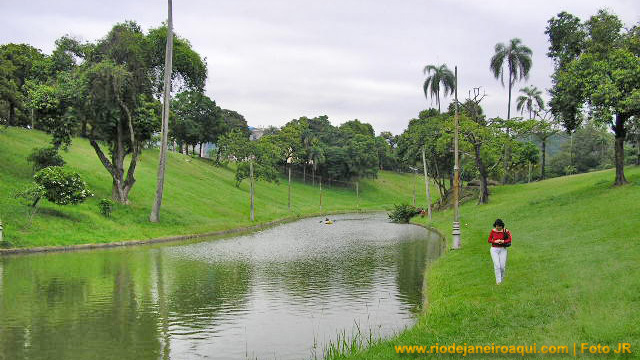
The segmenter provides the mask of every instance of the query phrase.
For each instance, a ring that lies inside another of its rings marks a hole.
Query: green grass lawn
[[[15,247],[26,247],[135,240],[174,235],[201,233],[235,228],[278,219],[320,213],[318,188],[297,180],[292,186],[292,211],[287,210],[287,181],[282,177],[279,185],[258,181],[256,188],[256,223],[249,222],[248,182],[244,181],[239,188],[235,187],[234,172],[230,169],[214,167],[211,162],[175,153],[169,153],[160,224],[151,224],[148,219],[154,197],[158,156],[158,150],[144,151],[136,173],[137,181],[130,194],[131,206],[117,205],[111,218],[101,216],[96,203],[102,198],[111,198],[111,177],[99,161],[92,147],[83,139],[75,139],[69,151],[62,153],[68,167],[80,173],[96,195],[85,203],[74,206],[59,206],[43,201],[31,225],[27,220],[27,207],[14,198],[14,193],[31,181],[33,172],[26,158],[33,148],[47,146],[51,137],[41,132],[15,128],[2,128],[0,132],[0,216],[5,226],[5,239]],[[414,176],[382,171],[376,180],[361,180],[359,205],[353,188],[323,186],[323,211],[384,210],[396,203],[412,203]],[[422,178],[418,178],[417,195],[420,202],[424,203],[424,184]]]
[[[530,184],[492,188],[491,203],[483,206],[468,204],[461,207],[463,249],[449,252],[434,263],[427,275],[427,290],[428,305],[415,326],[347,359],[450,358],[463,358],[463,355],[397,355],[394,345],[449,345],[453,344],[486,345],[537,345],[539,352],[542,345],[567,345],[570,349],[570,355],[545,355],[551,359],[573,359],[573,343],[578,343],[578,358],[608,359],[613,358],[640,359],[640,167],[629,167],[626,172],[630,185],[615,188],[611,186],[614,178],[613,170],[557,178]],[[502,218],[513,235],[513,245],[509,250],[505,283],[496,287],[487,238],[495,218]],[[614,354],[587,355],[579,353],[581,343],[600,344],[616,347],[619,342],[631,343],[632,354],[623,356]],[[448,211],[435,214],[432,225],[450,237],[452,213]],[[466,355],[471,359],[518,358],[537,358],[543,355],[490,355]]]

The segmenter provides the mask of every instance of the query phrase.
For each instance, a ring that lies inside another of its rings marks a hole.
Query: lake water
[[[188,243],[79,252],[0,257],[0,360],[29,359],[297,359],[322,358],[324,347],[339,336],[387,337],[411,325],[423,302],[423,275],[426,264],[440,255],[442,243],[436,234],[417,226],[389,223],[385,214],[332,216],[335,224],[327,225],[318,218],[306,219],[243,236]]]

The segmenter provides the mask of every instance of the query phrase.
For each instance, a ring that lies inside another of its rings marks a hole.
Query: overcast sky
[[[616,14],[628,25],[640,22],[640,0],[597,1],[591,0],[516,1],[410,0],[326,0],[322,1],[284,0],[252,0],[234,1],[174,0],[174,28],[179,35],[190,40],[195,50],[207,59],[209,73],[206,91],[220,106],[240,112],[252,126],[282,125],[295,117],[326,115],[336,125],[355,118],[372,124],[377,132],[388,130],[398,135],[420,111],[436,104],[425,98],[422,90],[424,65],[445,63],[452,69],[457,64],[459,73],[459,97],[464,98],[472,87],[482,86],[487,95],[482,104],[487,115],[506,117],[507,91],[491,74],[488,66],[495,44],[517,37],[533,50],[533,65],[528,82],[515,84],[514,95],[522,86],[533,85],[543,89],[549,88],[552,63],[546,56],[548,42],[544,32],[547,20],[564,10],[584,19],[604,7]],[[131,0],[35,1],[0,0],[0,43],[28,43],[50,54],[57,38],[69,34],[90,41],[103,37],[115,23],[134,19],[145,29],[157,26],[166,19],[166,1]],[[443,99],[443,110],[451,99]]]

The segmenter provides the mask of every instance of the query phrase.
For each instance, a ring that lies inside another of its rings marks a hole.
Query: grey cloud
[[[487,95],[483,105],[488,116],[506,116],[507,90],[489,74],[488,64],[495,44],[518,36],[534,51],[530,81],[517,84],[513,92],[528,84],[544,89],[549,87],[552,64],[545,54],[548,46],[544,30],[548,19],[564,9],[584,19],[604,6],[620,16],[627,24],[638,22],[640,4],[633,0],[599,1],[466,1],[460,0],[426,1],[411,0],[401,1],[330,0],[326,1],[262,0],[174,1],[174,19],[177,32],[191,41],[195,49],[208,60],[209,68],[208,92],[221,106],[239,111],[254,125],[282,125],[293,118],[327,114],[335,124],[356,118],[372,123],[378,133],[386,129],[399,134],[419,111],[433,105],[422,93],[422,68],[428,64],[458,65],[460,97],[464,97],[472,87],[482,86]],[[92,40],[103,36],[114,23],[128,19],[137,20],[144,29],[160,24],[166,18],[166,3],[162,1],[47,1],[8,2],[2,5],[0,42],[27,42],[50,53],[56,38],[68,33]],[[450,102],[443,98],[443,107]]]

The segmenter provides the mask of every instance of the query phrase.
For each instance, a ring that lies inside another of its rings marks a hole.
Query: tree
[[[510,166],[512,168],[516,171],[519,169],[526,173],[527,182],[531,182],[532,176],[532,167],[540,161],[540,151],[535,144],[529,141],[518,141],[514,143],[512,160]]]
[[[136,93],[134,75],[123,66],[109,61],[103,61],[88,68],[86,72],[89,108],[93,109],[95,116],[89,120],[91,129],[88,135],[90,143],[103,165],[109,172],[113,180],[112,196],[115,201],[122,203],[128,203],[128,195],[136,180],[134,176],[143,141],[147,140],[158,127],[158,115],[154,110],[154,103],[148,95]],[[111,160],[106,156],[99,142],[106,143],[111,154]],[[128,168],[125,173],[125,158],[131,154]]]
[[[35,173],[45,168],[52,166],[56,166],[60,167],[65,165],[65,162],[61,156],[60,156],[56,147],[48,147],[46,148],[37,148],[33,149],[32,153],[28,156],[27,161],[33,163],[33,169]]]
[[[439,66],[433,65],[427,65],[423,70],[424,74],[428,75],[423,85],[423,90],[426,97],[431,96],[432,100],[435,97],[439,113],[441,111],[440,98],[440,91],[441,87],[444,89],[443,96],[447,96],[448,94],[452,94],[455,90],[455,77],[452,71],[444,64]]]
[[[8,44],[0,45],[0,92],[1,100],[7,103],[8,107],[8,115],[7,119],[8,125],[15,126],[25,126],[30,123],[28,115],[23,112],[26,95],[26,90],[25,85],[29,79],[42,77],[42,64],[45,59],[45,55],[39,50],[28,44],[16,44],[10,43]]]
[[[420,111],[418,118],[410,120],[408,127],[402,134],[398,136],[397,149],[397,158],[406,165],[413,166],[422,161],[422,151],[425,150],[425,156],[423,169],[426,164],[428,177],[432,179],[438,187],[441,198],[444,198],[447,190],[446,183],[449,182],[450,176],[453,169],[453,153],[450,151],[451,147],[451,143],[450,139],[446,139],[447,124],[451,121],[449,113],[441,114],[435,109]]]
[[[634,141],[636,150],[636,156],[635,165],[640,165],[640,118],[634,117],[628,130],[627,136],[630,141]]]
[[[495,149],[499,139],[499,135],[492,123],[487,121],[480,104],[485,95],[479,92],[480,88],[474,88],[474,95],[461,104],[462,109],[462,113],[459,120],[460,131],[463,147],[465,142],[471,145],[480,181],[480,191],[478,203],[483,204],[489,202],[489,195],[488,180],[489,172],[486,164],[484,158],[487,147]]]
[[[164,87],[161,138],[161,145],[159,157],[159,162],[157,174],[157,183],[155,199],[150,216],[150,222],[159,222],[159,214],[162,201],[166,162],[168,146],[168,136],[169,128],[168,128],[170,108],[170,100],[172,67],[173,49],[173,32],[172,9],[172,1],[168,0],[168,13],[167,34],[164,69]]]
[[[221,109],[217,107],[215,102],[206,95],[197,91],[185,91],[178,94],[172,102],[173,115],[170,125],[170,137],[182,147],[184,145],[192,145],[194,149],[196,145],[210,142],[212,143],[216,142],[219,136],[228,130],[221,113]]]
[[[374,137],[375,133],[373,128],[371,124],[361,122],[357,119],[351,120],[344,123],[339,126],[339,129],[345,133],[349,133],[349,136],[353,135],[358,134],[369,137]]]
[[[59,205],[78,204],[84,202],[86,198],[93,196],[87,185],[77,173],[68,171],[60,167],[55,166],[45,168],[37,172],[34,176],[34,183],[30,185],[15,196],[27,200],[31,209],[30,214],[30,219],[35,214],[39,201],[44,198],[55,204]]]
[[[504,79],[505,67],[508,74],[508,103],[507,120],[510,120],[512,89],[515,82],[523,79],[527,79],[532,65],[531,57],[532,53],[531,49],[524,45],[519,38],[512,38],[507,46],[503,43],[496,43],[494,53],[490,61],[490,70],[496,79],[500,79],[504,87]],[[509,142],[505,143],[504,163],[505,171],[503,179],[503,183],[507,181],[509,171],[508,166],[510,159],[510,149]],[[509,130],[507,127],[507,135],[509,135]]]
[[[304,163],[306,157],[305,153],[304,136],[305,132],[308,138],[312,133],[307,132],[308,124],[305,117],[298,120],[292,120],[282,127],[278,133],[274,135],[268,135],[261,138],[262,142],[271,142],[278,151],[280,163],[284,165],[288,172],[288,209],[291,210],[291,177],[292,165],[297,164]]]
[[[552,117],[551,111],[547,110],[543,113],[538,113],[539,118],[533,130],[533,134],[540,140],[541,144],[541,153],[542,157],[541,166],[541,179],[545,180],[546,176],[546,148],[548,139],[560,132],[557,121]]]
[[[603,126],[593,120],[584,124],[574,131],[573,135],[574,139],[573,144],[567,142],[562,145],[561,151],[551,158],[550,165],[551,172],[556,176],[563,175],[569,172],[578,173],[609,168],[613,166],[614,158],[613,150],[615,141],[614,135],[607,131]]]
[[[389,170],[394,169],[397,165],[397,159],[395,155],[393,147],[389,143],[387,139],[382,136],[376,136],[375,139],[379,163],[379,170]]]
[[[512,38],[507,46],[503,42],[495,45],[495,52],[490,61],[490,70],[496,79],[500,79],[504,87],[504,81],[505,65],[508,75],[508,105],[507,120],[510,119],[512,88],[515,83],[523,79],[527,79],[532,65],[531,57],[532,53],[531,49],[524,45],[519,38]]]
[[[380,134],[380,136],[386,140],[391,147],[392,149],[396,148],[398,141],[398,137],[397,135],[393,135],[390,131],[382,131]]]
[[[247,122],[244,116],[235,111],[226,109],[221,109],[221,114],[226,125],[225,132],[230,132],[235,130],[239,130],[243,132],[249,137],[250,133]]]
[[[250,201],[250,217],[251,221],[255,221],[254,207],[255,185],[256,180],[263,179],[269,182],[277,181],[277,173],[276,166],[278,155],[278,148],[271,140],[262,138],[257,141],[250,141],[248,137],[243,131],[237,129],[221,136],[219,142],[219,152],[224,158],[233,160],[237,163],[235,176],[237,188],[245,178],[249,178],[250,184],[250,189],[249,193]]]
[[[18,100],[19,94],[19,88],[13,76],[14,69],[14,65],[8,60],[0,58],[0,125],[9,125],[9,120],[11,112],[11,106],[15,106]]]
[[[552,18],[548,23],[547,32],[550,36],[551,45],[549,53],[557,65],[552,77],[553,83],[551,105],[552,112],[563,124],[566,130],[571,132],[578,128],[583,120],[582,112],[584,106],[588,105],[597,123],[610,125],[615,135],[615,164],[616,168],[615,185],[622,185],[627,183],[624,173],[624,143],[628,125],[633,117],[640,115],[640,50],[636,45],[640,40],[638,31],[632,29],[622,33],[622,23],[617,16],[601,10],[584,23],[576,23],[574,16],[564,13],[558,14],[558,18]],[[551,36],[560,32],[572,31],[568,37],[574,43],[581,44],[580,48],[567,46],[567,41],[563,38]],[[571,20],[572,27],[564,26]]]
[[[111,174],[113,185],[112,196],[114,200],[123,203],[128,203],[128,196],[136,180],[134,176],[142,145],[149,140],[159,127],[160,102],[154,97],[162,87],[157,75],[164,72],[164,50],[166,43],[167,27],[151,29],[146,36],[135,22],[126,22],[115,25],[107,35],[96,43],[86,47],[87,51],[84,61],[73,70],[74,76],[70,77],[79,81],[64,81],[72,87],[77,98],[70,109],[75,111],[69,115],[78,122],[86,121],[88,139],[104,167]],[[206,66],[198,54],[192,50],[188,41],[177,36],[173,37],[173,46],[176,51],[172,74],[179,88],[192,89],[202,89],[206,75]],[[129,156],[129,164],[126,170],[124,162]],[[106,146],[110,159],[105,152],[101,146]]]
[[[516,103],[517,108],[522,114],[525,110],[529,112],[529,119],[533,119],[536,114],[544,108],[544,101],[542,98],[542,92],[534,86],[532,87],[527,86],[519,90],[522,94],[517,98]]]

